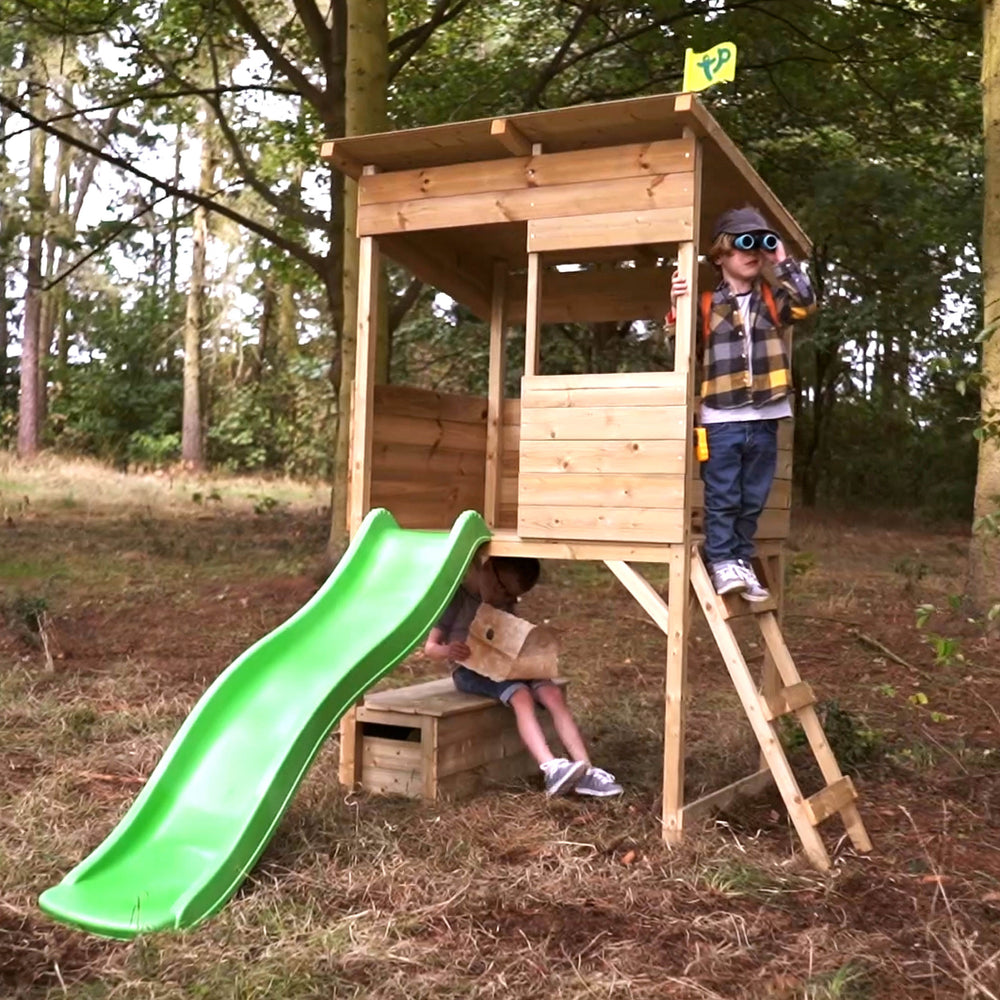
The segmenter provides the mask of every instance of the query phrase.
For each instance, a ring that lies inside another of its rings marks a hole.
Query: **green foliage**
[[[977,449],[971,433],[975,404],[969,400],[949,411],[950,397],[928,400],[923,408],[929,415],[918,420],[898,411],[888,413],[872,401],[850,397],[840,399],[826,433],[824,454],[818,476],[820,494],[826,503],[877,508],[916,509],[931,517],[965,518],[971,516],[977,458]],[[807,439],[812,431],[813,413],[807,412],[800,417],[796,436]],[[886,455],[892,455],[891,467],[886,464]],[[804,469],[795,469],[801,477]],[[935,402],[939,411],[932,412]]]
[[[48,601],[45,597],[19,594],[5,602],[4,615],[11,627],[18,631],[30,633],[37,635],[41,632],[43,618],[48,610]]]
[[[866,1000],[874,996],[871,970],[859,963],[852,961],[832,971],[811,976],[805,985],[803,993],[803,1000]]]
[[[287,371],[268,374],[260,382],[239,385],[216,401],[207,437],[209,460],[233,471],[276,470],[305,478],[322,477],[328,474],[332,451],[329,427],[335,407],[334,390],[328,379],[325,365],[302,355],[292,359]]]
[[[845,709],[835,699],[819,702],[816,709],[831,748],[842,769],[848,774],[859,774],[867,766],[884,756],[886,751],[886,737],[883,731],[873,728],[864,717]],[[805,733],[793,716],[782,716],[778,723],[779,737],[787,752],[804,750],[809,745]]]
[[[702,49],[725,37],[738,42],[740,59],[736,83],[706,91],[703,101],[815,241],[811,271],[821,294],[821,312],[799,335],[795,364],[798,390],[795,475],[804,501],[920,508],[932,516],[969,516],[976,463],[977,341],[987,335],[979,308],[981,167],[978,10],[968,1],[775,5],[771,0],[702,0],[580,5],[527,0],[453,5],[432,32],[423,0],[394,0],[389,4],[392,124],[400,128],[678,89],[685,46]],[[336,353],[337,227],[340,221],[336,178],[318,164],[317,138],[340,127],[334,30],[269,0],[232,7],[165,0],[124,8],[99,0],[16,4],[9,31],[0,31],[4,67],[18,66],[28,41],[50,40],[72,66],[76,107],[120,108],[115,145],[127,158],[172,162],[174,136],[187,143],[207,102],[186,95],[201,89],[226,121],[218,199],[271,234],[272,247],[213,218],[215,235],[248,270],[222,293],[210,288],[205,340],[214,360],[202,386],[208,458],[229,468],[323,475],[329,471],[335,411],[324,368]],[[163,464],[177,459],[180,428],[180,330],[189,209],[178,206],[179,273],[164,205],[136,214],[136,203],[161,196],[134,179],[109,185],[104,210],[71,246],[76,253],[110,240],[116,252],[68,279],[68,372],[55,374],[48,443],[125,463]],[[451,391],[485,392],[488,334],[480,321],[425,294],[394,334],[392,380]],[[670,349],[627,324],[548,325],[541,336],[543,373],[669,368]],[[249,328],[267,312],[259,276],[312,298],[298,310],[321,314],[307,337],[301,324],[264,345]],[[5,210],[0,228],[0,256],[23,243],[22,220]],[[515,333],[510,343],[507,392],[516,396],[524,341]],[[0,385],[0,441],[10,441],[15,399]],[[223,299],[240,292],[261,302],[238,317]],[[137,263],[136,274],[116,273],[106,262],[117,254]],[[4,70],[4,94],[20,94],[16,71]],[[257,371],[242,363],[258,347]],[[393,273],[394,296],[408,283]],[[51,234],[65,242],[64,219]]]

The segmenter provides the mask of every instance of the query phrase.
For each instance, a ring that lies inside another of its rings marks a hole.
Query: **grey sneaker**
[[[555,758],[541,765],[541,769],[544,775],[546,795],[550,797],[565,794],[572,789],[588,768],[587,761],[570,761],[564,758]]]
[[[746,586],[741,595],[745,600],[752,602],[762,602],[768,600],[771,596],[770,592],[761,583],[751,563],[745,560],[739,560],[737,566]]]
[[[611,797],[622,794],[624,788],[616,782],[615,776],[603,769],[590,766],[576,784],[574,790],[577,794],[598,797]]]
[[[740,565],[735,561],[724,561],[714,564],[711,568],[711,578],[713,586],[719,596],[745,590],[747,583]]]

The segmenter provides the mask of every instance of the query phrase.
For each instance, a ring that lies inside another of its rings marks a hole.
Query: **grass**
[[[986,670],[961,678],[918,678],[942,722],[908,701],[913,674],[853,638],[841,616],[930,674],[932,655],[911,625],[914,600],[941,601],[964,569],[953,538],[809,520],[793,540],[811,559],[790,581],[788,639],[806,678],[839,706],[846,750],[868,751],[868,731],[884,739],[873,759],[856,761],[861,810],[877,847],[872,858],[858,858],[828,829],[836,869],[823,876],[804,866],[779,800],[765,797],[689,831],[682,845],[668,848],[660,836],[664,641],[608,573],[591,564],[554,564],[525,603],[526,616],[562,627],[570,695],[597,762],[614,770],[627,786],[620,801],[548,800],[523,783],[450,804],[344,794],[337,784],[337,737],[322,750],[263,857],[229,905],[210,921],[184,934],[113,943],[64,928],[37,911],[36,896],[97,845],[123,813],[205,685],[242,649],[301,605],[316,587],[315,564],[326,535],[325,490],[294,484],[137,476],[49,460],[30,470],[0,458],[0,501],[11,518],[3,559],[24,569],[7,593],[0,654],[0,996],[14,1000],[281,1000],[466,998],[812,1000],[878,998],[989,1000],[996,997],[1000,864],[994,833],[1000,788],[998,761],[1000,678]],[[691,648],[687,776],[690,796],[753,771],[758,754],[721,662],[700,626]],[[891,568],[918,546],[934,573],[902,575]],[[415,654],[398,671],[409,680],[430,676],[433,666]],[[49,659],[32,628],[45,613]]]

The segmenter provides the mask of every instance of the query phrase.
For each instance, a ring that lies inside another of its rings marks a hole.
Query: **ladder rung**
[[[803,804],[812,825],[817,826],[826,819],[842,810],[854,802],[857,797],[857,793],[849,776],[843,776],[838,780],[807,799]]]
[[[722,617],[726,620],[777,611],[777,601],[772,597],[764,601],[753,602],[747,601],[738,595],[719,597],[719,607]]]
[[[816,703],[816,697],[810,685],[804,681],[783,688],[773,695],[769,696],[762,695],[762,709],[766,719],[770,721]]]

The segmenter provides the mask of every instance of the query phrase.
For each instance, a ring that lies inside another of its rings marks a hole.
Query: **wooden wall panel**
[[[630,406],[624,402],[620,405],[561,407],[525,407],[522,411],[521,426],[522,438],[529,440],[591,441],[654,440],[686,438],[686,409],[683,405],[669,406]]]
[[[685,448],[690,448],[688,414],[680,379],[676,373],[617,373],[608,375],[534,377],[522,379],[520,463],[518,486],[518,533],[526,537],[585,541],[670,543],[683,541],[685,532],[683,509],[688,484],[684,474]]]
[[[644,542],[681,543],[684,539],[683,510],[647,509],[577,506],[555,507],[550,505],[536,507],[518,503],[518,533],[524,537],[615,542]]]
[[[476,397],[445,394],[405,386],[376,386],[374,409],[372,463],[371,506],[388,508],[403,528],[448,529],[464,509],[482,510],[484,501],[486,436],[486,400]]]
[[[495,224],[574,217],[593,218],[604,214],[630,212],[640,215],[659,212],[680,213],[679,218],[691,219],[693,198],[693,174],[689,171],[650,177],[630,177],[609,181],[585,182],[499,191],[363,205],[358,208],[357,230],[359,237],[486,224]],[[656,235],[655,241],[670,240],[669,235]],[[594,246],[616,245],[598,240]],[[533,249],[529,233],[529,251]]]
[[[662,175],[691,170],[694,143],[690,138],[559,153],[549,153],[417,169],[376,173],[359,179],[359,203],[363,205],[410,201],[423,198],[439,198],[471,194],[484,194],[523,188],[536,188],[590,181],[608,181],[625,177]]]
[[[547,532],[524,536],[580,541],[665,542],[682,537],[673,510],[681,501],[684,449],[689,446],[685,438],[559,439],[521,439],[522,400],[506,399],[502,408],[499,529]],[[386,506],[404,527],[447,529],[463,509],[482,510],[485,496],[485,399],[396,386],[375,387],[372,506]],[[649,400],[649,382],[658,382],[658,390],[670,394],[675,373],[619,374],[576,376],[538,376],[531,380],[537,391],[526,393],[523,409],[533,415],[555,410],[553,392],[572,404],[562,408],[570,418],[582,407],[572,405],[589,392],[618,400],[630,381],[637,381],[636,397]],[[779,454],[776,480],[758,528],[759,540],[785,539],[790,531],[792,422],[779,424]],[[689,482],[693,507],[692,529],[700,533],[703,523],[703,487],[698,477]],[[633,408],[657,414],[655,403]]]
[[[500,476],[501,480],[501,502],[498,514],[498,527],[507,530],[517,530],[517,499],[520,464],[519,450],[521,401],[517,399],[505,399],[502,411],[501,439],[502,443]]]
[[[571,218],[537,218],[528,222],[527,252],[545,252],[602,247],[629,247],[634,245],[676,243],[690,240],[693,232],[693,207],[688,204],[683,207],[671,207],[643,210],[592,212],[588,214],[580,213]]]
[[[575,441],[569,446],[563,441],[526,441],[520,452],[520,470],[524,473],[570,473],[614,475],[659,473],[680,476],[684,474],[686,441],[679,438],[671,441],[655,440],[628,440],[583,442]]]

